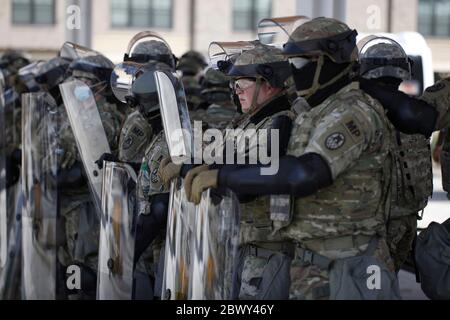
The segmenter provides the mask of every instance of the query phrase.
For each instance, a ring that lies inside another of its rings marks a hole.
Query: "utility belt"
[[[360,249],[365,247],[363,246],[368,246],[373,238],[374,237],[370,236],[356,235],[358,236],[347,236],[334,238],[330,239],[320,240],[307,240],[302,242],[300,247],[297,248],[297,252],[300,249],[310,253],[318,252],[322,252],[343,250],[347,250],[356,249],[360,251],[365,251]]]
[[[274,242],[270,243],[256,243],[258,244],[253,243],[247,245],[249,254],[254,256],[268,259],[273,255],[279,253],[285,254],[291,258],[294,258],[295,254],[295,250],[296,248],[294,243],[290,242]]]

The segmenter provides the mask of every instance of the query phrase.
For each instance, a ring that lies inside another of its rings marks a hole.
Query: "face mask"
[[[299,91],[307,90],[313,86],[314,78],[317,68],[318,63],[316,62],[308,62],[308,63],[301,67],[302,68],[298,68],[292,63],[291,62],[291,67],[293,76],[295,83],[296,90]]]
[[[91,96],[91,92],[89,88],[87,87],[77,87],[74,92],[75,96],[76,97],[78,101],[83,102],[87,101]]]

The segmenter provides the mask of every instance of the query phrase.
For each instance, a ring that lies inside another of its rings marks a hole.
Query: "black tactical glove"
[[[100,170],[102,170],[103,169],[104,161],[113,162],[119,162],[119,159],[115,156],[113,154],[107,153],[105,153],[95,162]]]

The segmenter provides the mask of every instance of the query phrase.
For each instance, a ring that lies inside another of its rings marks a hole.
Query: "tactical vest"
[[[292,223],[281,231],[283,235],[301,243],[308,249],[313,250],[318,247],[325,240],[347,237],[385,235],[385,224],[389,209],[390,184],[392,169],[392,157],[390,153],[392,129],[384,114],[382,106],[359,89],[356,83],[352,83],[334,95],[326,99],[322,104],[299,116],[296,121],[292,135],[297,138],[292,139],[287,153],[297,157],[303,155],[317,122],[338,107],[349,104],[349,101],[360,101],[374,109],[381,118],[379,136],[384,139],[374,139],[380,141],[368,146],[361,156],[350,169],[338,176],[332,186],[318,191],[313,195],[307,197],[294,199]],[[309,247],[308,243],[316,242],[313,247]],[[326,256],[328,252],[321,252]]]
[[[163,130],[158,134],[157,134],[146,150],[139,174],[137,184],[138,213],[146,215],[150,214],[150,198],[152,195],[170,192],[164,186],[159,177],[158,174],[159,165],[163,159],[169,156],[168,148]]]
[[[429,198],[432,194],[433,190],[433,179],[431,153],[429,140],[421,135],[408,135],[396,132],[394,139],[395,149],[393,153],[395,159],[394,163],[395,169],[395,173],[392,177],[392,204],[390,218],[396,218],[411,215],[415,215],[426,207]]]
[[[443,189],[448,193],[450,193],[450,130],[446,131],[445,136],[441,154],[440,159],[441,163],[442,175]]]
[[[241,216],[240,239],[240,244],[252,244],[268,242],[279,242],[284,240],[276,231],[271,210],[271,196],[261,196],[247,203],[241,203]],[[294,118],[294,114],[291,110],[286,110],[267,117],[255,125],[249,121],[243,123],[238,127],[243,130],[250,129],[255,129],[257,133],[259,130],[270,129],[272,125],[272,119],[273,119],[279,116],[286,115],[292,119]]]

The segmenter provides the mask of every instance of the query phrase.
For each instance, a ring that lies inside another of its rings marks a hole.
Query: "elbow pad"
[[[302,156],[298,158],[291,156],[281,157],[278,172],[274,175],[262,175],[261,170],[264,166],[257,165],[243,166],[225,166],[219,172],[219,186],[229,188],[237,194],[252,195],[276,195],[289,194],[295,197],[304,197],[315,193],[320,189],[327,187],[333,183],[331,171],[327,163],[320,155],[311,153]]]

